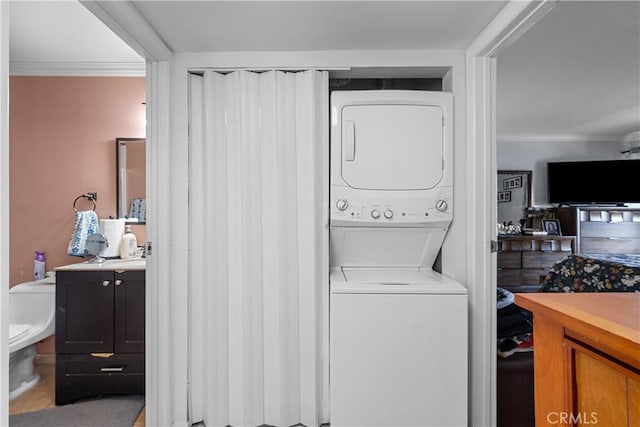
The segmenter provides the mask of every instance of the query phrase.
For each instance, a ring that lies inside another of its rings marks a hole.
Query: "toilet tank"
[[[49,277],[38,281],[22,283],[14,286],[9,290],[9,299],[8,303],[9,319],[9,324],[23,324],[40,325],[45,328],[52,334],[54,333],[53,321],[55,310],[55,277]]]

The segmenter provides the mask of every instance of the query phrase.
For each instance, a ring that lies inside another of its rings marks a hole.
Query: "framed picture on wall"
[[[504,179],[503,184],[503,190],[507,190],[515,188],[521,188],[523,185],[522,180],[522,176],[515,176],[517,177],[513,177]]]
[[[546,231],[548,235],[561,235],[561,231],[560,224],[558,219],[542,219],[543,227],[544,231]]]
[[[511,191],[502,191],[497,193],[498,202],[510,202],[511,200]]]

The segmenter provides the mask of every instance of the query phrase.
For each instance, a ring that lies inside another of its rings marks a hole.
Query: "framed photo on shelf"
[[[558,219],[542,219],[542,223],[544,231],[546,231],[548,235],[561,235],[561,231],[560,224]]]

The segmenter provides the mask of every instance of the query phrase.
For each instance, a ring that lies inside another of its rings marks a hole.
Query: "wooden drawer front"
[[[102,358],[84,354],[57,354],[56,359],[55,405],[62,405],[74,402],[80,399],[101,395],[120,394],[133,394],[144,395],[145,389],[144,360],[144,354],[115,355],[108,358]]]
[[[66,354],[56,356],[56,361],[64,374],[68,376],[89,374],[94,375],[106,375],[104,376],[144,374],[145,364],[144,354],[130,354],[114,355],[110,357],[99,357],[88,354]]]
[[[549,270],[553,265],[553,264],[571,253],[572,252],[561,252],[531,252],[523,253],[522,259],[523,268],[529,268],[542,269]]]
[[[580,232],[582,238],[587,237],[600,237],[604,238],[611,237],[640,238],[640,223],[626,222],[617,223],[599,222],[582,222]]]
[[[520,270],[510,269],[497,270],[497,285],[501,287],[512,287],[524,285],[538,285],[540,282],[540,276],[546,275],[548,271],[547,269],[522,269]]]
[[[521,260],[522,256],[522,252],[499,252],[497,256],[497,268],[514,269],[520,269],[522,266],[522,262]]]
[[[583,237],[580,241],[580,252],[585,253],[640,253],[640,239],[626,238],[605,238]]]

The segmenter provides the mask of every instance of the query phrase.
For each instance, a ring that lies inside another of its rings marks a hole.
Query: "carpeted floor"
[[[104,427],[120,427],[133,425],[144,405],[144,396],[120,396],[114,397],[84,401],[44,410],[9,416],[9,427],[93,427],[97,426]]]

